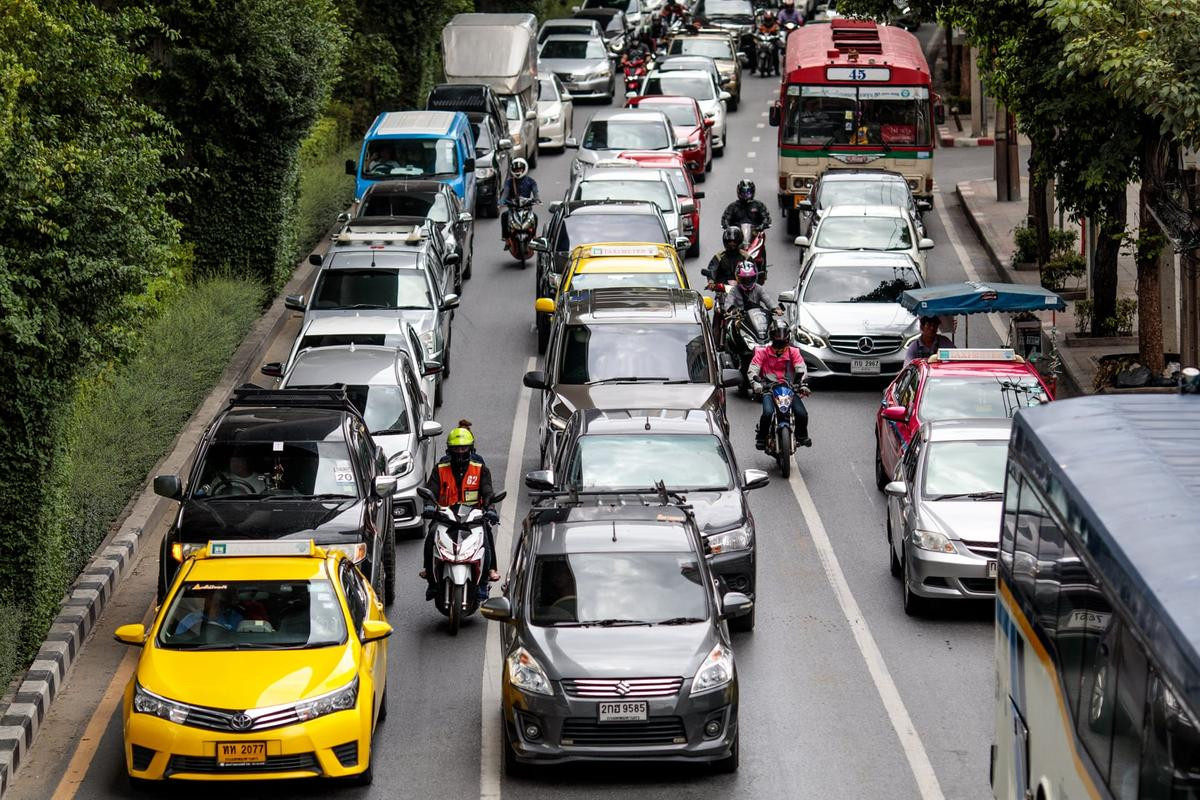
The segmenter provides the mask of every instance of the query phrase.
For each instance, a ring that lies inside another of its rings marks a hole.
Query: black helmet
[[[778,350],[787,347],[790,342],[790,331],[786,322],[782,319],[778,317],[774,317],[769,324],[768,331],[768,336],[772,347]]]
[[[744,241],[742,230],[738,227],[731,226],[724,229],[722,235],[722,240],[724,248],[728,251],[732,251],[740,249]]]
[[[756,188],[753,181],[746,179],[741,179],[737,186],[737,196],[739,200],[746,201],[753,200],[755,195]]]

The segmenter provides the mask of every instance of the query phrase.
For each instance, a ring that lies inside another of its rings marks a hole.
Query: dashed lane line
[[[747,158],[755,158],[756,156],[756,152],[752,151],[751,151],[747,153]]]

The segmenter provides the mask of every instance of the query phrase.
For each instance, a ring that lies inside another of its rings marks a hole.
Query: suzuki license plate
[[[997,574],[997,560],[989,560],[986,565],[987,577],[992,578],[996,578]]]
[[[880,374],[881,370],[880,361],[877,359],[853,359],[851,362],[851,374]]]
[[[648,701],[620,701],[618,702],[602,702],[598,704],[598,721],[602,723],[607,722],[633,722],[648,721]]]
[[[256,742],[218,742],[216,746],[217,765],[221,766],[232,765],[261,765],[266,763],[267,747],[265,740]]]

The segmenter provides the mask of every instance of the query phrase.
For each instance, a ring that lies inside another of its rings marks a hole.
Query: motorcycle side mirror
[[[884,407],[882,414],[884,419],[897,422],[904,421],[908,415],[907,409],[904,406],[896,405]]]
[[[555,478],[553,470],[536,470],[526,474],[524,478],[525,487],[535,491],[553,491]]]
[[[746,469],[743,474],[743,489],[747,491],[762,488],[768,485],[770,480],[768,473],[762,470],[752,469]]]
[[[507,597],[499,596],[489,598],[479,605],[479,609],[482,616],[489,620],[498,622],[509,623],[513,621],[512,610],[510,602]]]
[[[549,252],[548,240],[544,237],[538,237],[530,240],[530,245],[531,249],[537,252]]]
[[[725,388],[735,388],[741,385],[742,381],[742,376],[740,371],[736,369],[724,368],[721,373],[721,386]]]
[[[417,494],[428,503],[437,505],[437,498],[433,493],[433,492],[423,485],[419,485],[416,489]]]
[[[795,297],[795,290],[787,290],[779,293],[778,299],[781,304],[793,304],[796,302]]]
[[[768,119],[769,125],[772,127],[778,127],[780,124],[780,107],[777,105],[773,105],[769,108]]]
[[[907,494],[907,487],[906,482],[897,480],[887,483],[884,488],[885,494],[891,497],[905,497]]]
[[[507,496],[507,491],[502,491],[497,494],[493,495],[492,500],[492,504],[498,504],[504,501]]]

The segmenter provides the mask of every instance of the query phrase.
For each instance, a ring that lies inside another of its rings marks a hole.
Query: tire
[[[882,493],[884,488],[888,482],[888,478],[883,466],[881,458],[881,449],[877,433],[874,441],[876,441],[875,454],[875,480],[877,488]]]
[[[504,772],[507,777],[514,778],[531,778],[531,766],[518,760],[508,735],[507,725],[502,719],[501,723],[503,730],[502,736],[504,753]]]
[[[448,333],[445,347],[443,353],[443,369],[442,376],[444,380],[448,380],[451,375],[451,355],[452,333]]]
[[[686,252],[686,257],[693,258],[699,256],[700,252],[700,246],[699,238],[689,246]]]
[[[729,101],[728,102],[728,110],[731,112],[735,112],[738,110],[740,103],[740,94]]]
[[[491,218],[498,218],[500,213],[499,203],[498,199],[500,191],[500,185],[497,179],[493,194],[494,199],[485,205],[484,210],[484,216]]]
[[[435,387],[434,402],[435,408],[440,408],[443,403],[443,385],[444,381],[443,377],[439,376],[435,383]]]
[[[384,574],[384,602],[387,607],[394,604],[396,593],[395,528],[390,526],[390,530],[385,538],[383,558]]]
[[[377,725],[382,723],[386,720],[388,711],[388,702],[387,689],[386,685],[381,699],[377,719]]]
[[[926,603],[925,599],[914,594],[910,591],[910,584],[907,558],[902,563],[901,586],[902,590],[903,608],[906,615],[911,616],[918,616],[922,615],[926,607]]]
[[[782,428],[777,431],[776,455],[776,459],[779,465],[782,477],[786,479],[790,477],[792,444],[792,433],[790,429],[786,428]]]
[[[889,557],[889,570],[892,577],[897,578],[901,577],[902,573],[901,563],[895,554],[895,550],[891,533],[891,525],[890,506],[887,513],[885,532],[885,537],[887,542]]]
[[[537,350],[538,354],[544,354],[548,346],[548,342],[550,333],[550,320],[548,316],[544,314],[538,314],[536,318],[537,344]]]
[[[535,145],[527,156],[527,159],[530,170],[537,166],[537,162],[538,150],[535,143]],[[535,139],[536,142],[536,136]]]
[[[693,173],[693,178],[696,183],[702,183],[706,182],[707,178],[707,167],[699,171]]]
[[[729,620],[729,626],[732,631],[739,632],[752,632],[755,626],[756,607],[747,614],[739,617],[735,617]]]
[[[713,762],[711,766],[714,772],[721,774],[733,774],[737,772],[739,765],[739,746],[740,734],[735,736],[730,755],[726,757]]]
[[[787,223],[784,227],[785,237],[794,237],[799,235],[800,225],[798,211],[794,208],[790,209],[785,209],[783,213]]]
[[[456,585],[451,588],[449,605],[447,609],[448,615],[448,629],[451,636],[457,636],[462,620],[462,607],[464,600],[464,595],[465,587],[461,585]]]

